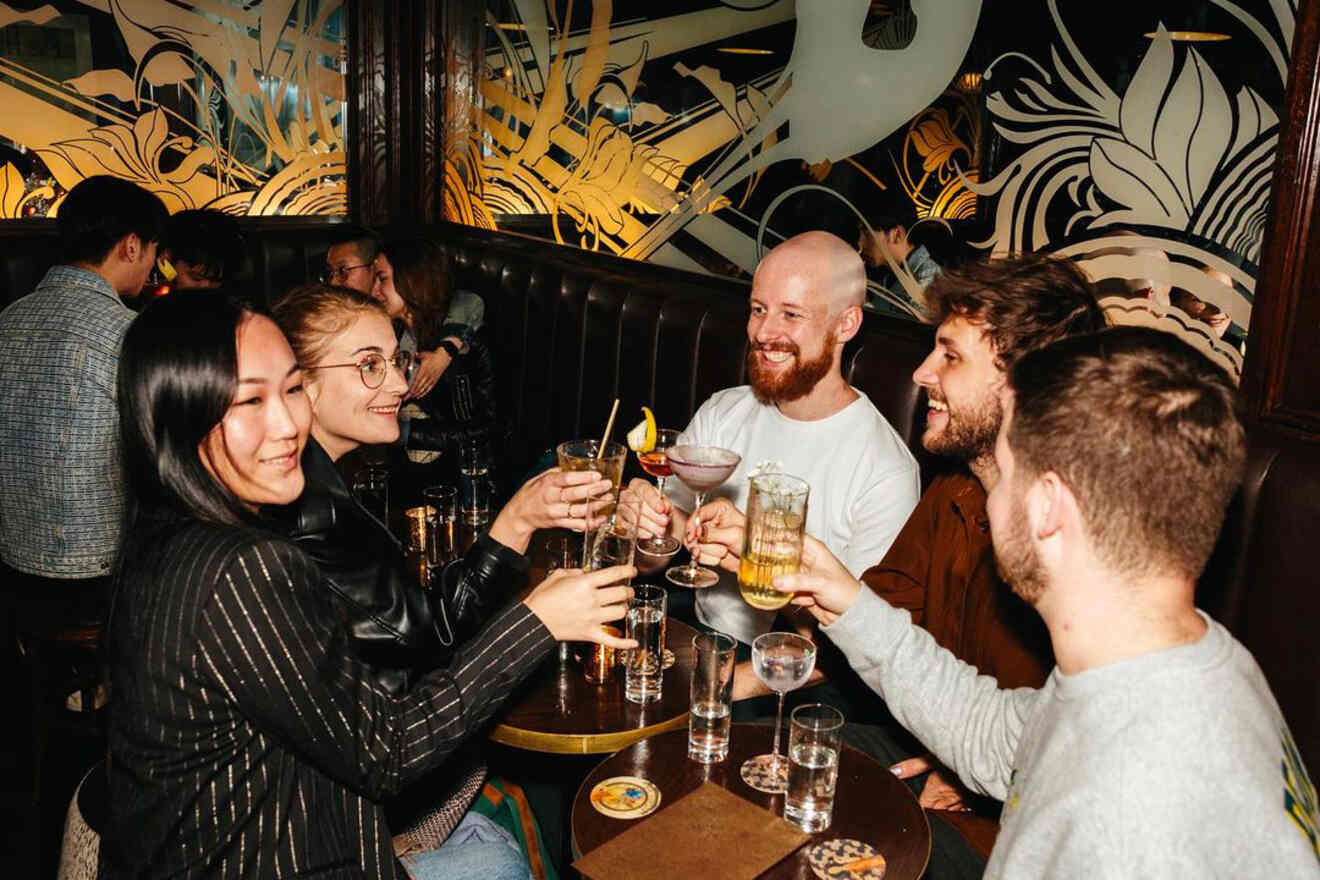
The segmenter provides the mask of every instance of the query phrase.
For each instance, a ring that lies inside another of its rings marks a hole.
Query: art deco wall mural
[[[753,269],[762,251],[816,219],[833,231],[871,222],[896,197],[907,201],[912,217],[948,221],[981,251],[1046,250],[1072,256],[1118,297],[1112,307],[1126,319],[1174,325],[1236,369],[1247,332],[1295,14],[1294,0],[1118,3],[1107,20],[1084,17],[1078,7],[1053,0],[983,4],[977,0],[684,0],[663,8],[621,0],[488,0],[482,45],[461,107],[450,107],[448,216],[477,225],[531,229],[563,243],[688,268],[734,273]],[[900,266],[896,285],[874,292],[879,307],[915,316],[922,310],[921,288]],[[1217,33],[1170,33],[1163,20],[1182,26],[1187,17],[1213,25]],[[1249,83],[1236,74],[1248,67],[1265,73]],[[1116,48],[1110,35],[1130,32],[1135,36]],[[982,161],[986,143],[993,144],[993,162]]]
[[[243,3],[220,0],[59,0],[41,6],[0,4],[0,217],[42,216],[56,213],[61,195],[87,175],[110,174],[134,181],[158,194],[172,211],[207,207],[238,215],[344,215],[346,206],[343,41],[341,0],[269,0]]]

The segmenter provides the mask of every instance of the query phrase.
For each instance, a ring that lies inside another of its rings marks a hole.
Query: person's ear
[[[836,327],[836,340],[838,344],[845,343],[853,338],[859,331],[862,325],[863,316],[862,307],[855,305],[844,308],[837,320]]]
[[[130,233],[120,240],[118,246],[119,256],[122,261],[129,263],[136,263],[142,256],[145,250],[142,242],[139,236],[135,233]]]
[[[1056,472],[1048,471],[1035,479],[1027,493],[1027,514],[1032,535],[1040,543],[1063,533],[1065,524],[1075,509],[1075,499],[1070,490]]]
[[[318,378],[312,378],[316,375],[315,371],[304,371],[303,388],[314,416],[316,411],[318,402],[323,392],[323,388]]]

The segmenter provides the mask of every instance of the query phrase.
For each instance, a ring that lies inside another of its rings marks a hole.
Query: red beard
[[[827,335],[820,355],[813,360],[803,361],[800,357],[800,349],[795,343],[773,343],[764,345],[752,344],[747,353],[746,368],[748,379],[754,395],[759,402],[770,405],[791,402],[806,396],[831,369],[836,341],[836,334],[831,330]],[[762,367],[759,356],[761,351],[786,351],[794,356],[793,366],[782,372],[774,372]]]

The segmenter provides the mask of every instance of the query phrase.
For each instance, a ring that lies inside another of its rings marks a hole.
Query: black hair
[[[204,209],[182,211],[170,217],[163,244],[171,253],[172,257],[201,267],[203,276],[214,281],[232,280],[244,261],[244,241],[237,222],[234,218],[220,211]]]
[[[164,205],[156,195],[130,182],[106,175],[99,175],[84,179],[72,188],[59,206],[56,223],[62,250],[61,258],[66,262],[101,264],[117,243],[129,235],[135,234],[144,246],[162,240],[168,220],[168,214]]]
[[[242,322],[256,313],[251,307],[226,293],[208,291],[153,301],[131,324],[124,340],[118,370],[118,389],[121,438],[125,468],[138,517],[159,521],[187,518],[230,524],[256,524],[256,516],[205,468],[198,447],[223,418],[231,405],[237,382],[237,333]]]
[[[337,233],[330,243],[330,248],[343,244],[353,244],[363,260],[368,263],[380,252],[382,243],[381,237],[373,231],[365,227],[359,226],[347,226]]]

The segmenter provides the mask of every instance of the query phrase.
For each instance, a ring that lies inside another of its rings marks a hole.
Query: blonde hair
[[[305,367],[316,366],[333,338],[346,330],[356,318],[365,313],[376,313],[389,320],[384,306],[369,296],[348,288],[320,283],[304,285],[294,288],[278,300],[271,309],[271,315],[288,339],[299,365]]]

